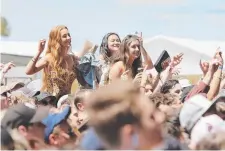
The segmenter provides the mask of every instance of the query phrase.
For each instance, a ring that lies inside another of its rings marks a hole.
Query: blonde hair
[[[127,124],[139,124],[141,115],[141,108],[137,104],[138,100],[137,99],[140,94],[138,88],[133,85],[131,81],[114,81],[113,83],[106,86],[100,88],[91,94],[90,99],[87,104],[87,108],[90,118],[89,124],[94,127],[97,133],[105,142],[107,144],[113,147],[120,145],[120,141],[119,132],[122,127]]]
[[[60,31],[64,29],[68,29],[67,27],[63,25],[60,25],[55,27],[50,31],[48,44],[46,54],[44,55],[49,55],[50,53],[51,59],[48,65],[48,67],[54,68],[53,69],[57,72],[61,66],[63,61],[62,49],[61,42],[61,35]],[[48,71],[46,71],[46,67],[43,71],[43,77],[42,81],[43,83],[42,90],[45,90],[46,88],[46,84],[47,80],[46,73],[50,72]]]
[[[15,92],[17,91],[13,92],[12,92],[11,96],[12,94],[11,99],[11,105],[14,105],[18,103],[23,103],[27,102],[34,103],[34,100],[33,99],[28,97],[24,94],[21,92]]]
[[[178,95],[174,93],[162,94],[164,93],[156,93],[156,94],[149,96],[149,100],[153,102],[157,108],[158,107],[161,105],[169,105],[169,106],[173,104],[176,98],[178,98]]]

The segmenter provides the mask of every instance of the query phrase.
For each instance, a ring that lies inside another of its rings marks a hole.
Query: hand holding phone
[[[168,67],[171,61],[171,59],[169,53],[165,50],[164,50],[159,57],[154,65],[155,68],[158,73],[160,73]]]

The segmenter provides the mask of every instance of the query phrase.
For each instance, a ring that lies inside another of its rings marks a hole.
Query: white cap
[[[197,144],[198,142],[209,134],[224,131],[225,133],[225,121],[217,115],[215,114],[207,116],[206,117],[202,117],[197,123],[192,130],[191,135],[191,143],[193,144]]]
[[[192,85],[188,79],[181,79],[180,81],[179,79],[179,84],[180,84],[182,88],[187,87]]]
[[[65,95],[61,97],[60,98],[57,103],[57,108],[61,107],[61,106],[69,97],[69,95]]]

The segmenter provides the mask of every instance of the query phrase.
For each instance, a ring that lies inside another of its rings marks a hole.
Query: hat
[[[21,92],[25,95],[29,97],[34,97],[36,95],[40,94],[40,91],[34,90],[32,90],[26,87],[23,87],[17,90],[17,91]]]
[[[20,103],[8,108],[8,109],[5,114],[1,122],[2,126],[6,128],[14,129],[23,124],[28,124],[29,122],[35,114],[35,106],[31,105],[33,104],[25,103]]]
[[[29,103],[20,103],[13,106],[7,110],[1,122],[3,127],[5,127],[11,129],[17,128],[19,126],[25,124],[33,123],[42,122],[42,120],[48,116],[50,107],[40,107],[36,109],[35,106]]]
[[[184,103],[180,113],[179,118],[181,126],[187,130],[189,133],[193,127],[202,116],[212,105],[216,103],[218,99],[214,100],[215,101],[210,101],[203,96],[199,94],[192,97],[187,101]]]
[[[225,121],[217,115],[215,114],[211,115],[205,117],[202,117],[193,128],[191,134],[191,143],[197,144],[201,139],[205,137],[209,134],[211,133],[220,132],[224,131],[225,133]]]
[[[89,128],[84,134],[84,135],[81,140],[80,145],[81,149],[86,150],[99,150],[103,148],[103,144],[99,137],[97,135],[94,129],[93,128]]]
[[[45,140],[48,144],[48,140],[49,136],[52,132],[55,126],[57,126],[59,124],[69,116],[71,110],[72,109],[68,106],[64,108],[62,112],[58,113],[49,114],[46,118],[42,120],[42,123],[46,126],[45,131]]]
[[[19,81],[10,83],[8,87],[10,91],[11,90],[13,89],[17,86],[25,87],[24,86],[25,84],[21,82],[17,82]]]
[[[181,79],[180,81],[179,79],[179,84],[180,84],[182,88],[184,88],[192,85],[188,79]]]
[[[58,100],[57,104],[57,108],[59,108],[69,97],[69,95],[65,95],[63,96]]]
[[[45,99],[48,98],[50,98],[54,100],[56,99],[56,97],[47,92],[40,92],[39,94],[34,97],[36,98],[38,102],[40,102]]]
[[[50,108],[49,106],[41,106],[37,108],[36,111],[35,115],[34,115],[30,121],[30,123],[37,123],[42,122],[42,120],[46,118],[49,114]]]
[[[25,86],[31,90],[36,91],[40,91],[42,87],[42,80],[40,79],[36,79],[38,80],[34,80],[28,83],[28,84]]]

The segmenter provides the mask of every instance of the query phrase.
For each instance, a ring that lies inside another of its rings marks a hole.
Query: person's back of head
[[[121,144],[121,140],[120,133],[122,128],[127,124],[138,123],[139,118],[141,109],[136,105],[137,101],[137,97],[139,94],[139,89],[134,86],[130,81],[128,82],[120,81],[116,81],[111,84],[100,88],[91,94],[91,99],[87,105],[87,109],[90,116],[89,124],[94,127],[95,130],[98,135],[104,142],[108,148],[112,149],[118,148]]]
[[[175,87],[176,84],[179,84],[179,81],[177,80],[169,80],[165,82],[162,86],[160,92],[165,94],[170,92],[171,89]]]

